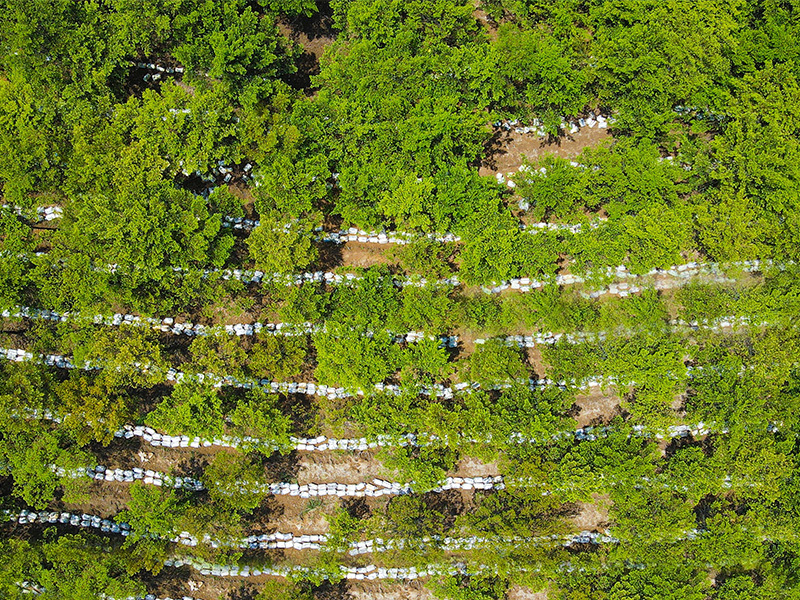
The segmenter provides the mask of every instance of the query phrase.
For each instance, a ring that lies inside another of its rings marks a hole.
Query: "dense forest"
[[[800,108],[800,0],[1,0],[0,39],[0,597],[46,599],[419,600],[763,600],[800,598]]]

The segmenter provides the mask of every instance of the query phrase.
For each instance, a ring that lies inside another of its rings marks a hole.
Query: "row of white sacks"
[[[692,278],[702,276],[706,282],[735,282],[726,273],[731,270],[750,273],[773,267],[783,270],[794,262],[775,263],[771,258],[725,263],[703,263],[695,261],[663,269],[655,268],[643,274],[633,274],[623,265],[580,275],[570,274],[560,274],[537,279],[526,277],[516,278],[480,287],[484,293],[497,294],[509,290],[528,292],[550,285],[564,286],[616,278],[640,282],[637,284],[625,282],[607,284],[593,291],[581,291],[581,295],[587,298],[596,298],[607,294],[625,297],[651,287],[660,290],[669,289],[686,285]],[[223,280],[237,280],[247,284],[258,284],[266,282],[287,286],[315,283],[330,285],[352,285],[364,278],[354,273],[337,273],[322,271],[288,274],[274,273],[270,275],[258,270],[226,269],[205,269],[202,276],[220,275]],[[457,287],[462,284],[456,274],[448,278],[430,281],[423,277],[393,277],[390,282],[397,287],[424,287],[431,285],[446,287]],[[118,265],[112,264],[98,270],[114,273],[118,270]],[[182,268],[173,268],[176,273],[184,272]]]
[[[70,525],[76,527],[99,529],[102,533],[112,533],[124,536],[130,535],[130,525],[126,523],[120,523],[94,515],[83,513],[79,513],[47,511],[31,511],[22,509],[19,513],[3,509],[2,513],[10,520],[19,524],[53,524]]]
[[[693,262],[664,269],[655,268],[642,275],[630,273],[625,266],[609,267],[600,273],[589,273],[585,275],[561,274],[538,279],[526,277],[516,278],[480,287],[484,293],[497,294],[509,290],[528,292],[550,285],[564,286],[585,283],[598,279],[619,277],[623,279],[641,281],[640,285],[625,282],[607,285],[593,291],[580,292],[584,297],[595,298],[608,294],[624,297],[651,287],[658,289],[668,289],[685,285],[690,279],[703,275],[707,281],[722,282],[734,282],[724,274],[731,269],[753,272],[776,265],[769,260],[740,261],[726,264]],[[237,280],[247,284],[258,284],[266,282],[287,286],[315,283],[331,285],[352,285],[363,278],[353,273],[338,273],[319,271],[294,274],[267,274],[259,270],[215,269],[203,271],[205,276],[220,274],[223,280]],[[457,287],[462,284],[456,274],[447,278],[431,281],[423,277],[412,277],[392,278],[392,283],[397,287],[424,287],[431,285],[446,287]],[[116,272],[117,265],[109,265],[108,271]],[[778,266],[782,268],[793,263],[788,262]]]
[[[331,399],[352,397],[367,394],[364,390],[349,391],[345,388],[311,382],[276,382],[265,379],[240,379],[229,375],[223,376],[209,373],[203,374],[188,374],[170,367],[165,374],[165,380],[171,382],[190,381],[207,382],[217,387],[228,386],[246,389],[261,388],[268,392],[289,394],[314,395]],[[9,348],[0,348],[0,357],[15,362],[40,362],[49,366],[70,369],[78,368],[69,356],[57,354],[35,354],[23,349]],[[519,380],[517,384],[526,385],[532,390],[536,390],[554,386],[583,389],[598,388],[615,382],[607,378],[592,377],[581,381],[556,381],[549,379],[535,379]],[[483,388],[478,382],[463,382],[452,385],[436,384],[414,388],[415,393],[451,399],[459,392],[467,393]],[[393,384],[377,383],[370,392],[380,392],[398,395],[404,391],[400,385]],[[512,383],[500,383],[482,389],[499,390],[511,388]],[[84,364],[82,370],[99,370],[103,366],[92,364]]]
[[[327,573],[307,567],[295,566],[251,567],[247,565],[218,565],[204,561],[182,558],[174,558],[165,561],[165,566],[174,567],[188,566],[198,571],[203,575],[219,577],[257,577],[263,575],[296,579],[313,575],[327,579]],[[429,566],[423,569],[418,569],[414,566],[389,568],[370,565],[363,567],[349,567],[340,565],[341,577],[347,580],[401,580],[405,581],[414,580],[432,575],[441,575],[460,572],[459,568],[442,566]]]
[[[615,121],[614,117],[608,114],[593,111],[588,113],[585,117],[567,120],[563,116],[560,121],[560,129],[567,131],[571,134],[575,134],[585,127],[592,128],[605,129]],[[541,120],[534,118],[528,126],[516,119],[512,120],[497,121],[492,124],[494,128],[509,131],[513,130],[517,133],[524,134],[532,134],[542,137],[547,133]]]
[[[330,231],[318,226],[314,240],[319,242],[341,244],[352,242],[379,244],[394,244],[405,245],[422,238],[445,243],[462,241],[461,237],[453,233],[422,233],[386,230],[378,231],[368,231],[355,227],[351,227]],[[520,230],[532,233],[537,233],[544,230],[578,233],[582,228],[582,224],[571,224],[539,222],[530,224],[520,224]],[[236,230],[251,231],[260,225],[260,220],[224,215],[222,226]],[[59,206],[36,207],[37,216],[40,221],[48,221],[63,218],[63,208]],[[597,227],[605,218],[598,218],[589,225],[593,228]],[[23,214],[23,209],[18,207],[12,207],[17,214]]]
[[[583,531],[577,534],[540,536],[527,538],[517,537],[508,539],[476,536],[452,537],[424,537],[413,541],[414,545],[434,546],[447,551],[461,551],[501,544],[513,544],[558,545],[569,547],[578,544],[618,543],[618,539],[605,532]],[[228,543],[213,539],[206,533],[202,541],[190,533],[184,531],[172,537],[169,541],[190,547],[197,547],[200,543],[207,544],[214,548],[227,547],[255,550],[322,550],[328,543],[328,534],[301,534],[278,532],[250,536]],[[131,532],[130,524],[120,523],[91,514],[50,511],[31,511],[23,509],[18,512],[6,510],[2,512],[9,520],[18,524],[66,525],[90,529],[97,529],[104,533],[115,534],[127,537]],[[404,539],[376,539],[349,542],[347,553],[352,556],[384,552],[409,546],[411,541]]]
[[[214,374],[188,374],[170,368],[164,378],[170,382],[191,381],[208,382],[217,387],[228,386],[245,389],[259,388],[274,393],[314,395],[331,399],[341,399],[365,394],[364,390],[350,391],[344,388],[308,382],[271,382],[266,379],[241,379],[231,376],[221,376]],[[515,385],[525,385],[532,391],[554,386],[584,390],[602,388],[608,385],[632,386],[636,382],[619,382],[609,377],[592,377],[581,380],[557,381],[549,379],[521,379],[513,383],[501,383],[482,387],[478,382],[464,382],[451,385],[437,384],[412,388],[415,394],[452,399],[459,393],[471,393],[478,389],[499,390],[508,389]],[[0,357],[16,362],[29,362],[36,361],[51,366],[62,368],[76,368],[71,359],[63,355],[50,354],[44,355],[36,354],[20,349],[0,348]],[[373,392],[397,395],[408,392],[400,386],[394,384],[376,383]],[[703,368],[690,366],[686,368],[687,376]],[[83,370],[98,370],[102,366],[94,365],[84,365]]]
[[[602,388],[609,385],[614,385],[626,387],[636,385],[636,382],[620,382],[611,377],[591,377],[580,380],[569,380],[555,381],[547,378],[537,379],[519,379],[515,382],[500,383],[482,387],[478,382],[464,382],[448,385],[437,383],[427,386],[418,386],[407,390],[396,384],[377,383],[370,392],[397,395],[411,391],[417,395],[434,396],[452,400],[458,393],[471,393],[476,390],[500,390],[509,389],[515,385],[522,385],[533,391],[555,386],[583,390]],[[244,389],[263,389],[268,392],[317,396],[333,399],[367,395],[364,390],[351,391],[345,388],[309,382],[276,382],[265,379],[240,379],[230,375],[222,376],[215,374],[188,374],[169,367],[164,380],[171,382],[190,381],[207,382],[216,387],[229,386]],[[0,357],[15,362],[40,362],[46,365],[69,369],[77,368],[70,357],[54,354],[35,354],[22,349],[8,348],[0,348]],[[689,377],[695,371],[701,371],[702,367],[687,366],[686,373]],[[99,370],[103,366],[88,364],[81,367],[85,370]]]
[[[219,335],[251,336],[263,333],[288,336],[308,335],[323,331],[325,327],[308,322],[300,323],[240,323],[212,326],[179,321],[172,317],[156,318],[120,313],[108,316],[101,315],[83,316],[79,314],[17,305],[13,310],[3,310],[0,314],[1,318],[20,318],[61,322],[91,323],[108,326],[118,326],[125,325],[147,327],[167,333],[192,336]],[[625,331],[607,332],[587,332],[565,333],[543,332],[503,336],[488,339],[478,338],[474,343],[481,345],[492,339],[500,339],[507,345],[531,348],[544,344],[554,344],[562,340],[575,344],[587,342],[602,341],[613,335],[632,335],[636,330],[630,329]],[[728,316],[712,320],[686,322],[674,319],[668,324],[674,328],[707,329],[713,331],[720,331],[734,327],[751,325],[753,320],[745,316]],[[459,342],[458,335],[446,335],[436,336],[420,331],[411,331],[404,334],[393,334],[395,343],[412,343],[427,339],[438,339],[443,347],[456,348]],[[367,337],[372,337],[373,332],[367,332]],[[759,322],[763,326],[769,323]]]
[[[157,63],[151,63],[137,62],[136,67],[141,69],[145,69],[153,71],[164,74],[179,74],[184,72],[184,67],[180,66],[174,67],[167,66],[167,67]]]
[[[395,495],[405,495],[414,493],[414,483],[406,483],[392,482],[376,478],[369,482],[350,484],[336,482],[300,484],[288,482],[276,482],[264,484],[255,484],[249,488],[238,482],[235,490],[230,490],[230,493],[267,493],[273,495],[285,495],[305,498],[329,496],[346,497],[377,497]],[[161,487],[183,488],[192,491],[200,491],[205,489],[203,482],[187,477],[177,477],[164,473],[147,469],[137,468],[128,470],[118,469],[111,469],[102,465],[68,470],[61,467],[51,467],[59,477],[81,478],[88,477],[98,481],[129,483],[140,481],[148,485],[155,485]],[[448,477],[430,491],[441,492],[457,489],[470,490],[506,489],[502,475],[481,477]]]
[[[119,438],[140,438],[154,447],[177,448],[200,448],[219,447],[223,448],[264,447],[276,450],[291,450],[313,452],[323,452],[335,450],[350,451],[363,451],[392,446],[410,446],[419,447],[429,445],[439,440],[439,436],[421,433],[417,434],[409,433],[395,436],[380,435],[373,439],[364,437],[356,438],[334,438],[321,435],[311,438],[290,437],[290,448],[280,446],[271,440],[263,440],[249,436],[242,437],[226,435],[215,438],[203,438],[196,436],[166,434],[144,425],[127,424],[113,434]],[[727,433],[727,427],[700,422],[692,424],[671,425],[661,430],[649,430],[640,425],[632,426],[630,435],[653,438],[659,440],[688,437],[701,437],[712,433],[721,434]],[[566,439],[573,439],[580,442],[591,441],[610,436],[616,429],[610,426],[587,426],[582,428],[555,432],[548,438],[531,438],[519,433],[512,433],[508,441],[512,443],[544,443]],[[60,423],[63,419],[51,412],[33,409],[26,412],[23,418],[44,419]],[[491,435],[481,439],[462,439],[464,443],[488,444],[492,442]],[[111,477],[116,480],[133,476],[117,469]],[[156,476],[145,471],[145,475]]]
[[[134,467],[130,469],[112,468],[101,465],[87,467],[68,470],[61,467],[52,467],[54,472],[61,477],[69,476],[73,478],[86,477],[99,481],[126,483],[132,483],[140,480],[147,484],[174,488],[178,489],[182,488],[192,491],[200,491],[205,489],[204,485],[198,480],[188,477],[175,476],[168,474],[138,467]]]
[[[649,287],[661,290],[685,285],[692,278],[703,276],[706,280],[716,282],[735,282],[726,273],[730,270],[740,270],[747,273],[756,272],[764,268],[776,266],[773,260],[766,260],[738,261],[724,264],[692,262],[673,266],[666,269],[655,268],[644,274],[633,274],[624,265],[606,268],[604,272],[590,273],[585,275],[561,274],[539,280],[525,277],[512,279],[490,286],[482,286],[483,291],[487,293],[500,293],[507,290],[526,292],[549,285],[563,286],[589,282],[598,275],[627,280],[619,283],[612,283],[600,289],[589,292],[582,292],[583,297],[596,298],[606,294],[624,297],[640,292]],[[642,281],[643,285],[637,285],[628,281]],[[648,279],[655,281],[644,281]]]
[[[430,564],[421,568],[413,567],[385,567],[372,564],[363,567],[339,566],[340,576],[346,580],[364,581],[385,580],[411,581],[432,576],[465,575],[470,576],[482,573],[493,574],[497,571],[484,563],[468,567],[462,563],[456,564]],[[188,566],[207,576],[248,578],[263,575],[290,578],[294,580],[309,577],[316,579],[329,579],[329,573],[318,569],[300,566],[272,567],[257,567],[233,565],[219,565],[196,559],[177,558],[165,560],[165,566],[183,567]],[[575,566],[566,561],[562,566],[567,571],[574,570]],[[682,537],[691,537],[700,533],[695,531],[682,534]],[[539,567],[530,570],[539,572]]]
[[[7,510],[3,512],[9,520],[21,524],[57,524],[85,528],[97,529],[104,533],[116,534],[126,537],[131,533],[130,525],[124,522],[120,523],[91,514],[48,511],[34,511],[22,510],[17,513]],[[319,549],[327,539],[326,534],[312,535],[298,535],[279,532],[275,533],[246,537],[236,543],[229,544],[214,540],[206,534],[203,542],[215,548],[222,547],[235,547],[243,549],[294,549],[298,550]],[[188,532],[181,532],[169,540],[190,547],[196,547],[199,543],[198,539]],[[354,548],[361,547],[354,544]]]
[[[434,546],[450,552],[461,551],[468,551],[477,548],[495,547],[501,544],[508,545],[534,544],[538,546],[549,545],[555,546],[570,547],[577,544],[591,544],[618,543],[618,539],[606,533],[583,531],[578,534],[572,535],[560,535],[542,536],[534,538],[525,538],[519,537],[507,539],[500,539],[475,536],[456,538],[451,537],[439,538],[425,537],[411,541],[403,539],[377,539],[354,542],[348,553],[352,556],[384,552],[391,550],[399,550],[407,547]]]
[[[35,209],[38,221],[43,222],[59,219],[63,216],[63,209],[58,206],[47,206],[45,207],[38,207]],[[0,208],[7,208],[12,210],[16,215],[21,215],[25,212],[22,207],[5,204],[1,204]]]
[[[220,335],[251,336],[263,333],[290,336],[313,334],[325,329],[310,323],[239,323],[214,326],[210,326],[184,321],[179,321],[172,317],[157,318],[147,317],[131,314],[116,313],[112,315],[102,315],[84,316],[78,313],[60,312],[50,309],[42,309],[25,306],[18,306],[11,310],[6,309],[0,312],[1,318],[20,318],[58,322],[90,323],[108,326],[117,326],[126,325],[150,328],[167,333],[191,336]],[[396,343],[412,343],[427,339],[438,339],[443,347],[454,348],[458,345],[458,336],[433,336],[420,331],[410,331],[403,334],[392,334]],[[372,337],[372,332],[368,332],[367,336]]]
[[[595,298],[605,294],[617,295],[623,297],[639,292],[648,287],[667,289],[684,285],[694,277],[703,276],[710,281],[723,282],[735,281],[726,276],[727,270],[740,270],[744,272],[755,272],[767,267],[776,266],[772,260],[739,261],[724,264],[692,262],[663,269],[655,268],[644,274],[633,274],[625,266],[609,267],[602,271],[584,275],[560,274],[539,279],[526,277],[516,278],[482,287],[483,292],[496,294],[508,290],[528,292],[550,285],[564,286],[590,282],[594,279],[617,278],[632,281],[642,281],[641,286],[626,282],[609,284],[595,291],[582,293],[587,297]],[[261,271],[244,271],[235,269],[231,270],[206,271],[209,275],[215,272],[222,271],[222,278],[239,280],[245,283],[260,283],[267,281],[288,286],[306,283],[323,283],[333,285],[352,284],[362,278],[354,273],[341,274],[319,271],[292,275],[276,274],[268,276]],[[461,284],[457,275],[433,282],[421,277],[394,278],[393,283],[398,287],[424,287],[430,284],[455,288]]]
[[[395,549],[401,549],[411,545],[437,547],[450,552],[468,550],[502,544],[512,544],[559,545],[567,547],[577,544],[586,544],[617,543],[617,539],[607,533],[584,531],[574,535],[561,535],[541,536],[533,538],[516,538],[508,539],[473,536],[457,537],[425,537],[411,541],[404,539],[391,539],[385,540],[380,538],[349,542],[347,553],[352,556],[384,552]],[[303,535],[276,532],[269,534],[253,535],[226,546],[252,550],[321,550],[328,544],[327,534],[307,534]],[[196,537],[187,532],[182,532],[171,541],[195,548],[199,543]],[[216,548],[227,545],[213,540],[207,534],[202,542]]]
[[[479,338],[475,340],[475,344],[482,345],[494,339],[500,340],[508,347],[532,348],[538,345],[553,345],[563,340],[570,344],[577,344],[604,341],[612,337],[631,336],[637,332],[633,329],[625,329],[625,330],[565,333],[539,332],[528,334],[511,335],[485,339]],[[739,327],[758,326],[770,325],[768,321],[759,321],[746,316],[726,316],[721,318],[699,321],[695,320],[690,322],[678,319],[671,319],[669,323],[670,327],[677,330],[707,330],[713,332],[720,332]]]
[[[379,231],[369,231],[353,227],[332,231],[327,231],[318,226],[314,240],[319,242],[341,244],[352,242],[379,244],[393,244],[406,245],[420,239],[425,239],[446,243],[463,241],[462,237],[453,233],[422,233],[385,230]],[[543,231],[561,231],[573,233],[579,233],[583,227],[580,223],[572,224],[541,222],[527,224],[519,223],[519,230],[534,234]],[[223,225],[237,230],[248,231],[254,229],[260,225],[260,221],[239,217],[224,216]],[[608,219],[602,218],[597,218],[590,223],[590,228],[595,228]]]
[[[122,325],[130,325],[136,327],[146,327],[167,333],[190,336],[219,335],[251,336],[263,333],[289,336],[313,334],[325,329],[312,323],[235,323],[227,325],[204,325],[187,321],[179,321],[172,317],[157,318],[121,313],[110,315],[102,315],[84,316],[78,313],[62,312],[46,308],[36,308],[29,306],[18,306],[11,310],[6,309],[0,312],[0,317],[5,318],[40,320],[64,323],[68,322],[85,323],[115,327]],[[429,335],[422,331],[410,331],[402,334],[393,334],[395,343],[412,343],[427,339],[437,339],[444,347],[455,348],[458,344],[458,336],[437,336]],[[372,337],[372,333],[368,331],[367,336]]]

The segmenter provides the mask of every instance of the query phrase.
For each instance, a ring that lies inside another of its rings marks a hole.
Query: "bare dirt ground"
[[[349,591],[349,596],[354,600],[431,600],[434,595],[419,582],[403,584],[395,584],[376,582],[360,582],[356,584],[351,584]]]
[[[259,533],[263,530],[264,532],[279,531],[312,534],[326,533],[329,529],[329,524],[327,517],[332,514],[341,504],[339,497],[322,497],[312,503],[307,500],[296,497],[283,496],[275,498],[275,503],[278,508],[260,528]]]
[[[366,482],[389,474],[383,465],[375,459],[374,455],[365,452],[356,454],[312,453],[305,453],[300,457],[297,478],[299,484],[336,482],[341,483],[353,483]]]
[[[242,588],[248,584],[242,581],[224,578],[205,576],[187,566],[179,569],[171,568],[165,568],[158,577],[158,589],[160,597],[181,597],[188,594],[198,600],[226,600],[235,596]],[[241,596],[242,600],[254,596]]]
[[[495,462],[489,463],[485,463],[478,459],[470,457],[465,457],[458,462],[453,476],[466,477],[476,477],[495,476],[501,474],[498,466]]]
[[[341,588],[340,595],[327,594],[326,598],[334,599],[371,600],[432,600],[434,597],[431,591],[424,587],[424,583],[420,581],[404,583],[391,583],[376,581],[348,581]],[[225,595],[239,592],[244,589],[258,589],[259,586],[240,580],[223,581],[208,577],[197,576],[192,578],[195,595],[198,598],[213,600],[236,597],[249,598],[245,595],[237,596]],[[510,588],[506,597],[507,600],[547,600],[548,596],[546,591],[535,592],[526,587],[515,585]],[[267,581],[268,577],[260,577],[258,582]]]
[[[394,262],[389,254],[388,250],[395,246],[392,244],[381,245],[355,242],[349,242],[341,246],[341,261],[339,266],[343,265],[366,268],[381,264],[391,264]]]
[[[113,519],[116,515],[127,508],[130,500],[130,484],[111,482],[93,482],[89,484],[88,500],[80,502],[55,502],[52,510],[62,510],[70,512],[81,512],[99,516],[103,518]]]
[[[532,160],[551,153],[562,158],[571,158],[577,156],[584,148],[598,145],[611,138],[607,129],[584,127],[575,134],[564,134],[557,138],[547,137],[540,137],[534,134],[526,134],[498,129],[494,133],[487,147],[485,157],[478,172],[485,176],[489,175],[515,173],[523,163],[523,157]]]
[[[620,415],[619,397],[615,394],[609,391],[602,391],[597,389],[591,393],[581,394],[576,397],[575,404],[580,411],[575,418],[579,427],[585,427],[591,425],[598,425],[607,423],[615,416]]]
[[[506,598],[506,600],[547,600],[548,596],[547,591],[534,592],[530,589],[523,586],[513,585],[508,591]]]
[[[112,468],[130,469],[134,467],[139,467],[169,474],[173,472],[177,475],[197,475],[216,453],[229,450],[224,450],[217,447],[201,448],[167,448],[153,446],[140,438],[134,437],[129,440],[125,439],[116,439],[107,447],[92,447],[93,453],[97,458],[97,463]]]
[[[593,502],[584,502],[578,503],[578,512],[571,520],[577,529],[584,531],[601,531],[606,529],[609,523],[608,517],[611,501],[608,495],[592,494]]]
[[[498,38],[498,24],[492,19],[486,13],[480,6],[480,2],[477,1],[474,3],[476,7],[472,14],[478,22],[483,26],[490,38],[495,42]]]
[[[402,583],[392,583],[376,581],[347,581],[321,591],[325,600],[432,600],[434,596],[421,581]],[[254,593],[260,588],[259,584],[272,578],[262,577],[248,580],[205,577],[192,572],[189,580],[178,585],[164,585],[164,590],[172,592],[173,596],[182,589],[192,593],[197,598],[205,600],[216,600],[232,598],[248,599],[254,597]],[[535,592],[522,586],[514,585],[509,590],[506,600],[547,600],[547,591]],[[191,581],[191,588],[187,585]]]

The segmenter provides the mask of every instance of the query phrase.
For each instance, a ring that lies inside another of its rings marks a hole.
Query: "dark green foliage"
[[[206,385],[190,382],[184,382],[176,385],[171,395],[163,399],[156,408],[147,415],[147,424],[159,431],[171,434],[180,434],[209,439],[214,439],[223,434],[224,422],[222,410],[222,402],[218,389],[210,385]]]
[[[220,3],[205,3],[189,0],[176,3],[173,24],[174,34],[183,42],[174,49],[174,56],[188,68],[192,83],[203,84],[201,76],[220,81],[225,91],[242,104],[253,105],[267,97],[274,91],[276,76],[290,69],[289,54],[284,41],[279,35],[273,17],[259,15],[243,1],[228,1]]]
[[[400,351],[389,333],[384,331],[377,332],[371,337],[366,337],[362,333],[342,327],[315,335],[315,345],[317,349],[317,364],[315,379],[328,385],[338,385],[350,390],[371,390],[376,383],[382,382],[398,369],[400,358]]]
[[[477,346],[470,359],[468,374],[470,380],[475,381],[487,387],[496,384],[515,382],[521,379],[525,379],[528,373],[523,363],[521,353],[516,347],[509,347],[501,340],[489,340],[487,343]]]
[[[186,566],[155,578],[167,558],[188,555],[215,563],[294,568],[286,584],[251,578],[253,589],[219,588],[204,574],[204,594],[321,600],[346,595],[343,565],[440,566],[425,582],[436,596],[460,600],[513,597],[515,584],[567,600],[797,598],[799,566],[796,538],[800,520],[798,269],[800,233],[800,12],[796,1],[734,0],[407,0],[219,0],[7,0],[0,11],[0,266],[0,308],[12,315],[20,305],[71,312],[64,321],[3,318],[1,346],[31,351],[31,361],[0,363],[0,504],[4,507],[114,513],[133,527],[127,539],[8,524],[0,541],[0,597],[21,598],[23,580],[42,586],[42,598],[121,598],[144,593],[135,576],[163,597],[195,574]],[[338,480],[348,467],[347,480],[376,477],[412,484],[414,493],[375,498],[267,498],[269,481]],[[129,467],[150,467],[203,480],[206,490],[95,482],[79,475],[95,463]],[[240,541],[293,523],[326,532],[330,543],[315,551],[262,551]],[[236,448],[151,449],[143,440],[113,435],[131,422],[172,434],[235,442]],[[674,289],[653,271],[682,263],[763,259],[760,272],[711,269]],[[406,232],[407,246],[336,245],[315,240],[321,228]],[[95,314],[132,313],[212,326],[205,335],[175,334],[166,326],[105,326]],[[502,473],[505,489],[442,491],[443,478],[467,473]],[[308,452],[292,436],[366,439],[371,450]],[[643,289],[623,297],[590,293],[622,278],[617,264],[638,275]],[[286,322],[281,332],[230,336],[215,325]],[[480,287],[524,277],[550,283],[539,289],[491,294]],[[576,132],[560,125],[599,111],[608,116],[611,136],[587,126]],[[398,543],[372,556],[350,555],[352,542],[378,538]],[[316,383],[317,393],[272,393],[263,380]],[[345,282],[284,283],[306,271],[352,274]],[[494,336],[570,334],[523,349]],[[77,369],[36,364],[39,352],[69,355]],[[562,546],[563,538],[585,528],[614,537]],[[226,226],[225,215],[261,220],[254,230]],[[36,208],[61,206],[64,218],[40,222]],[[474,548],[449,548],[444,540],[480,537]],[[200,541],[192,548],[168,541],[184,530]],[[236,279],[254,268],[267,274],[261,285]],[[509,187],[490,175],[522,166]],[[319,385],[341,386],[354,395],[319,394]],[[536,124],[547,132],[544,140],[514,128]],[[537,220],[580,227],[523,229]],[[576,284],[552,285],[555,275],[582,275]],[[414,343],[396,337],[411,331],[425,334]],[[456,335],[456,347],[442,346],[439,337]],[[531,390],[533,378],[557,383]],[[675,426],[704,423],[690,434]],[[461,242],[436,241],[449,232]]]
[[[257,465],[245,456],[229,453],[217,454],[205,470],[203,479],[212,500],[219,505],[221,512],[250,512],[259,505],[268,492],[264,488],[266,483]]]
[[[247,241],[251,255],[257,268],[262,270],[270,276],[274,274],[281,275],[298,271],[302,272],[317,259],[318,252],[312,243],[314,232],[315,223],[310,221],[292,220],[284,223],[273,214],[262,212],[260,216],[260,225],[248,236]]]
[[[101,377],[93,380],[83,374],[74,373],[71,378],[60,385],[57,390],[60,405],[67,414],[63,423],[70,431],[80,445],[84,445],[93,440],[109,445],[115,432],[125,424],[129,422],[134,414],[134,397],[125,389],[108,383],[107,378]]]
[[[478,576],[470,577],[451,576],[445,579],[429,584],[435,597],[456,600],[498,600],[504,597],[507,589],[505,582],[493,577]]]
[[[41,598],[62,598],[66,600],[89,600],[104,594],[120,597],[143,594],[144,586],[130,577],[126,572],[126,557],[120,552],[109,552],[104,539],[91,534],[65,535],[56,537],[54,527],[46,532],[44,542],[30,542],[13,539],[0,541],[0,551],[5,559],[0,566],[0,592],[7,598],[28,598],[30,593],[21,589],[19,584],[25,581],[44,588]]]
[[[287,336],[267,334],[260,334],[247,356],[249,372],[257,379],[265,378],[278,381],[289,380],[299,375],[307,356],[307,339],[303,336]]]
[[[186,504],[180,500],[174,490],[145,485],[141,483],[135,483],[131,488],[131,499],[126,510],[119,514],[118,521],[130,524],[131,532],[125,540],[123,547],[132,549],[134,571],[142,567],[157,573],[163,566],[163,560],[167,556],[169,544],[165,538],[169,538],[178,529],[178,525],[186,510]]]
[[[260,441],[242,444],[245,450],[252,446],[254,450],[259,450],[266,454],[272,454],[272,444],[282,451],[286,451],[292,446],[289,437],[291,430],[291,420],[281,412],[277,404],[275,396],[269,396],[261,390],[253,390],[247,394],[246,400],[238,402],[230,417],[232,432],[242,438],[249,437]]]

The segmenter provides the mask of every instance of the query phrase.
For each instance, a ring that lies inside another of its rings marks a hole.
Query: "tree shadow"
[[[352,598],[349,593],[349,584],[345,579],[334,584],[328,581],[327,581],[312,589],[313,598],[316,600],[351,600]]]
[[[230,590],[225,597],[226,600],[254,600],[257,598],[259,591],[254,585],[248,583],[240,582],[238,589]]]
[[[284,507],[275,496],[269,495],[255,508],[247,519],[252,523],[251,533],[257,535],[276,532],[277,528],[274,524],[275,520],[283,516],[285,511]]]
[[[138,453],[145,445],[140,437],[134,437],[129,439],[123,438],[115,438],[107,447],[96,441],[90,442],[87,447],[89,451],[96,459],[96,464],[108,466],[111,462],[115,468],[130,469],[141,466]]]
[[[310,432],[309,428],[313,426],[318,409],[315,403],[313,395],[307,394],[287,394],[278,395],[278,407],[283,413],[291,418],[292,422],[291,430],[295,435],[300,436],[308,435]],[[316,363],[316,353],[313,345],[309,343],[309,352],[306,358],[306,365],[303,373],[300,377],[301,381],[307,376],[313,380],[313,367]]]
[[[705,529],[707,519],[711,517],[715,511],[714,508],[714,504],[718,501],[718,497],[712,494],[710,494],[700,499],[700,500],[692,511],[695,513],[696,525],[698,529]]]
[[[498,169],[497,161],[497,157],[507,154],[506,146],[510,139],[508,132],[501,128],[494,128],[492,133],[488,140],[484,143],[484,150],[481,156],[476,162],[475,167],[479,168],[483,167],[493,171]]]
[[[305,50],[295,59],[296,72],[287,74],[282,77],[283,81],[294,89],[301,90],[308,96],[312,95],[315,89],[312,83],[312,78],[320,73],[320,68],[319,59],[312,53]]]
[[[327,271],[332,271],[343,264],[343,253],[342,244],[325,242],[318,244],[319,257],[317,261],[317,266],[320,270]]]
[[[295,481],[300,468],[297,450],[284,455],[276,452],[270,455],[258,454],[254,456],[254,461],[256,465],[262,468],[268,481],[275,482],[280,482]]]
[[[702,439],[697,439],[690,435],[686,436],[673,438],[666,446],[664,453],[665,459],[670,459],[681,449],[693,447],[699,448],[703,453],[706,458],[710,457],[713,453],[713,443],[709,437]]]
[[[285,20],[285,22],[292,30],[292,38],[297,37],[301,31],[311,41],[317,40],[321,38],[327,38],[336,37],[337,31],[333,25],[333,10],[328,1],[321,1],[317,3],[317,12],[310,16],[300,15]]]
[[[176,472],[180,473],[184,476],[188,476],[197,479],[201,479],[210,461],[207,456],[193,453],[192,455],[180,461]]]
[[[303,46],[303,52],[295,60],[296,72],[282,77],[283,81],[295,88],[304,91],[306,95],[312,95],[315,90],[312,81],[313,76],[318,75],[320,71],[319,59],[327,46],[335,40],[337,32],[333,27],[333,11],[328,2],[318,2],[318,12],[310,16],[300,15],[290,18],[285,18],[280,21],[281,30],[291,40]]]
[[[120,65],[116,67],[110,76],[110,85],[120,101],[131,96],[141,98],[146,89],[159,89],[164,82],[176,81],[181,82],[183,78],[183,73],[168,73],[146,67],[141,67],[138,63],[155,63],[163,67],[176,67],[181,65],[169,53],[169,49],[165,45],[153,49],[153,58],[140,57],[134,60],[134,64],[129,68],[125,65]]]
[[[342,506],[347,512],[349,516],[355,519],[363,520],[367,519],[372,515],[372,511],[365,498],[348,498],[342,500]]]

